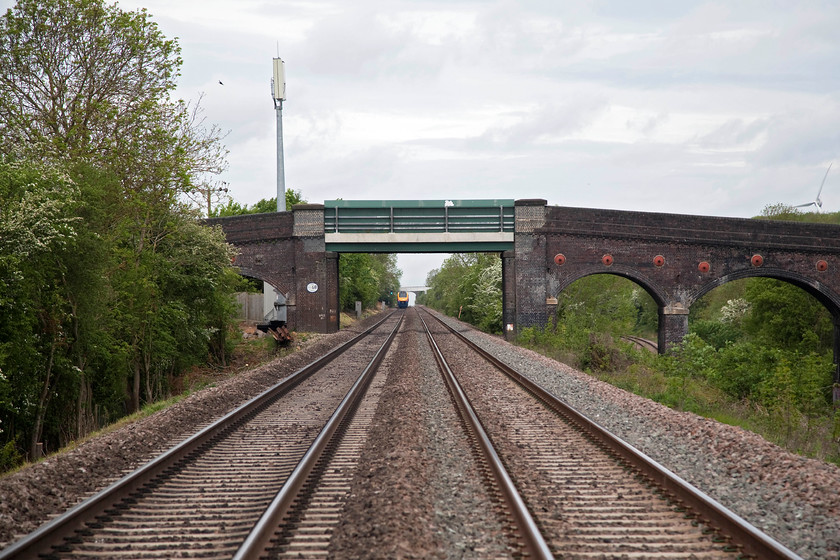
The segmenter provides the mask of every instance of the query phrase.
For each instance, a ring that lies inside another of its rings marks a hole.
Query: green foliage
[[[225,205],[218,206],[211,210],[209,217],[225,217],[239,215],[276,212],[276,196],[269,199],[262,199],[250,207],[246,205],[242,205],[230,198]],[[302,196],[301,191],[290,189],[286,189],[285,195],[286,201],[286,210],[290,212],[295,204],[303,204],[307,202]]]
[[[761,389],[771,377],[786,367],[807,387],[818,387],[812,395],[824,406],[828,404],[827,388],[831,383],[831,358],[833,346],[833,325],[830,314],[822,304],[799,287],[777,280],[766,278],[752,278],[727,284],[724,298],[710,293],[699,302],[705,319],[695,319],[693,306],[690,324],[690,331],[716,351],[716,365],[714,374],[707,377],[718,387],[734,399],[747,399],[769,407],[770,392]],[[781,366],[785,355],[796,361],[788,366]],[[805,402],[798,397],[797,401],[801,406]],[[803,372],[802,367],[811,368]]]
[[[297,204],[304,204],[308,202],[302,197],[302,193],[298,190],[286,189],[285,193],[286,205],[286,210],[291,211],[293,206]]]
[[[224,166],[224,151],[214,128],[204,129],[197,108],[170,98],[181,63],[176,42],[165,39],[145,12],[125,12],[100,0],[21,0],[0,18],[0,153],[7,154],[0,162],[0,446],[4,466],[18,461],[42,441],[47,452],[168,393],[174,379],[192,365],[210,360],[225,361],[231,342],[228,333],[234,305],[231,295],[238,278],[230,266],[231,251],[220,232],[198,225],[197,216],[182,201]]]
[[[721,349],[732,343],[741,339],[742,335],[742,330],[733,325],[719,321],[707,320],[696,320],[691,325],[691,331],[716,349]]]
[[[65,304],[63,286],[69,269],[56,255],[73,249],[81,223],[72,215],[79,193],[71,181],[52,170],[39,170],[36,166],[0,161],[0,284],[0,425],[12,426],[14,430],[2,435],[8,441],[21,441],[20,434],[16,429],[22,419],[37,434],[43,429],[46,408],[50,397],[49,388],[60,374],[72,374],[72,365],[61,351],[69,342],[65,326],[70,311]]]
[[[756,219],[767,219],[776,220],[836,224],[840,224],[840,212],[827,213],[813,212],[805,212],[795,207],[780,203],[767,205]]]
[[[396,255],[390,254],[379,254],[345,253],[339,257],[339,296],[341,309],[350,311],[355,310],[355,301],[361,301],[363,308],[372,308],[379,301],[384,301],[391,305],[395,299],[395,293],[399,290],[401,272],[396,266]]]
[[[235,283],[234,292],[263,293],[264,289],[264,284],[262,280],[241,276],[235,279]]]
[[[0,472],[4,472],[12,469],[23,463],[24,459],[23,455],[19,452],[15,440],[10,440],[0,447]]]
[[[567,328],[589,332],[607,332],[614,335],[629,334],[635,326],[639,311],[634,300],[639,299],[635,284],[625,279],[610,275],[594,275],[578,280],[558,295],[557,322],[565,324]]]
[[[745,288],[745,297],[751,308],[749,313],[744,319],[744,327],[746,332],[768,346],[776,346],[804,352],[818,351],[831,347],[833,340],[833,324],[830,314],[822,304],[802,289],[782,281],[764,278],[755,278],[747,280]]]
[[[431,271],[428,275],[426,282],[430,289],[423,299],[424,303],[449,315],[458,317],[488,332],[495,333],[502,333],[501,260],[498,255],[489,253],[465,253],[452,255],[444,261],[440,269]]]
[[[110,154],[124,142],[140,140],[136,133],[141,121],[147,118],[158,120],[161,101],[175,88],[180,65],[179,48],[175,41],[165,39],[145,11],[125,12],[100,0],[20,0],[0,18],[0,117],[5,126],[0,127],[0,140],[6,153],[39,158],[46,156],[63,160],[94,154]]]
[[[657,306],[651,297],[630,280],[612,275],[601,274],[585,277],[573,283],[559,294],[556,314],[553,325],[547,328],[547,332],[537,346],[547,344],[554,348],[556,355],[584,370],[596,370],[611,371],[624,366],[628,361],[614,341],[626,335],[649,335],[656,330]]]
[[[468,284],[472,285],[472,299],[467,305],[467,310],[478,328],[486,332],[501,333],[503,313],[501,284],[502,274],[502,263],[500,258],[494,258],[474,269],[472,276],[466,279]]]
[[[231,198],[223,205],[219,205],[211,209],[208,215],[211,218],[226,217],[247,214],[251,213],[245,204],[245,207]]]

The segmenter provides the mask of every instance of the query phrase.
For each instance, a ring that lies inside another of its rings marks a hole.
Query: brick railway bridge
[[[821,224],[548,206],[543,199],[514,200],[343,201],[296,205],[292,211],[211,219],[207,223],[222,226],[228,241],[240,250],[235,262],[242,275],[265,281],[286,296],[288,323],[291,329],[326,333],[338,331],[338,259],[341,252],[500,252],[503,269],[503,320],[508,337],[525,327],[546,325],[555,312],[558,294],[574,281],[588,275],[602,273],[615,274],[632,280],[651,295],[659,309],[659,348],[661,353],[682,339],[687,332],[689,307],[708,291],[731,280],[757,276],[780,279],[806,290],[828,308],[834,320],[834,362],[840,361],[840,226]],[[840,383],[840,367],[835,373],[835,383]]]

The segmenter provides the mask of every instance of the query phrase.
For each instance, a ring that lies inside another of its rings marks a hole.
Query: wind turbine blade
[[[811,203],[802,204],[793,206],[794,208],[805,207],[811,206],[817,204],[814,202],[809,202]]]
[[[829,165],[827,170],[822,181],[819,189],[817,194],[816,201],[820,201],[820,195],[827,177],[833,163],[832,161]]]

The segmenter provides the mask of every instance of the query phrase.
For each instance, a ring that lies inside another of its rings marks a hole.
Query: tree
[[[69,208],[76,204],[77,190],[67,177],[52,169],[40,169],[35,166],[0,161],[0,419],[5,418],[11,426],[21,425],[30,433],[29,449],[32,454],[41,436],[48,405],[57,376],[71,368],[59,350],[67,344],[68,333],[63,328],[68,310],[63,299],[62,283],[67,274],[65,262],[54,255],[74,245],[80,220],[67,216]]]
[[[391,293],[398,290],[401,272],[396,266],[396,255],[390,254],[377,254],[348,253],[340,255],[339,264],[339,287],[340,307],[345,310],[353,310],[355,306],[355,301],[361,301],[364,308],[372,308],[379,301],[391,301]]]
[[[840,224],[840,212],[828,212],[824,213],[820,212],[805,212],[796,207],[786,204],[779,203],[767,205],[764,207],[761,213],[756,219],[766,219],[786,221],[811,222],[821,223]]]
[[[239,215],[276,212],[276,196],[269,199],[262,199],[250,207],[241,204],[230,198],[225,205],[216,207],[210,214],[210,217],[223,217]],[[287,189],[285,193],[286,205],[286,211],[291,211],[293,206],[297,204],[303,204],[307,202],[303,197],[299,190]]]
[[[175,86],[180,64],[180,50],[175,40],[166,40],[144,10],[137,12],[124,12],[99,0],[21,0],[0,19],[0,123],[0,140],[5,152],[41,158],[71,159],[96,153],[112,153],[122,148],[124,139],[136,137],[139,129],[147,129],[146,118],[155,115],[159,104]]]
[[[502,328],[501,273],[501,260],[498,255],[489,253],[465,253],[452,255],[445,260],[440,269],[431,271],[427,276],[426,282],[430,289],[423,301],[430,306],[452,316],[457,316],[489,332],[500,333]]]
[[[824,305],[801,288],[779,280],[764,278],[751,278],[745,284],[745,299],[749,305],[749,313],[744,316],[743,322],[746,332],[765,345],[773,347],[785,348],[791,351],[824,353],[832,350],[834,329],[831,315]]]
[[[191,193],[211,182],[207,175],[218,174],[225,166],[226,151],[221,145],[217,127],[205,128],[199,105],[169,99],[181,66],[180,49],[176,41],[166,39],[145,10],[125,12],[100,0],[21,0],[0,18],[0,149],[22,159],[74,162],[94,162],[111,167],[120,179],[120,185],[126,192],[153,189],[175,190],[177,195]]]
[[[98,423],[96,416],[108,421],[168,392],[170,381],[189,365],[211,357],[224,361],[232,286],[229,249],[220,233],[198,225],[197,215],[185,202],[227,164],[217,127],[206,127],[198,104],[170,99],[181,64],[177,42],[164,37],[145,11],[125,12],[100,0],[22,0],[0,17],[0,153],[6,154],[0,165],[0,415],[5,431],[1,457],[13,457],[7,446],[42,441],[50,448],[82,435]]]

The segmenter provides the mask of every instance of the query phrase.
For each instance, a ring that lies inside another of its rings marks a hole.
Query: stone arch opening
[[[798,287],[811,295],[826,307],[829,312],[836,320],[840,319],[840,294],[836,293],[825,285],[811,277],[807,277],[794,271],[772,268],[765,269],[741,270],[723,276],[700,286],[689,295],[687,305],[691,305],[713,289],[733,281],[750,278],[769,278],[783,281]]]
[[[840,295],[824,283],[817,280],[812,276],[806,276],[794,270],[788,270],[768,267],[737,271],[700,286],[690,295],[690,303],[694,302],[714,288],[735,280],[759,277],[779,280],[795,286],[810,294],[826,308],[832,317],[833,325],[833,340],[834,386],[833,390],[835,402],[840,401]]]
[[[667,351],[669,345],[675,340],[680,340],[686,331],[688,310],[681,307],[674,309],[664,287],[643,273],[640,269],[611,263],[608,270],[601,267],[588,267],[564,277],[552,291],[556,300],[564,289],[581,279],[596,275],[608,275],[624,278],[639,287],[654,303],[657,309],[656,342],[658,352],[663,353]]]
[[[664,290],[654,281],[639,272],[639,270],[628,267],[618,266],[612,265],[609,270],[599,269],[586,269],[574,274],[566,276],[560,281],[552,292],[553,297],[557,298],[562,291],[575,282],[583,278],[601,274],[621,277],[629,280],[644,290],[654,301],[659,306],[665,305],[667,301]]]
[[[751,398],[750,391],[761,379],[765,387],[786,387],[777,379],[790,379],[796,386],[797,395],[804,394],[813,404],[824,398],[838,402],[838,343],[839,337],[837,295],[823,284],[791,271],[766,269],[758,271],[741,271],[723,276],[696,289],[691,295],[690,330],[722,356],[722,360],[730,365],[725,388],[735,399]],[[832,378],[827,377],[832,369]]]
[[[276,303],[281,303],[285,313],[293,303],[289,299],[290,291],[282,288],[277,280],[269,275],[260,272],[262,271],[241,267],[237,269],[241,277],[260,284],[259,291],[238,292],[236,296],[237,301],[240,306],[240,318],[247,321],[261,323],[269,319],[274,312]]]
[[[290,290],[270,274],[267,274],[262,271],[245,267],[239,267],[238,270],[240,276],[261,281],[269,286],[278,292],[283,294],[288,297],[292,291]]]
[[[556,326],[564,321],[571,321],[577,327],[582,325],[616,337],[623,337],[627,340],[638,337],[657,343],[661,320],[660,312],[664,299],[654,286],[641,275],[628,271],[617,269],[608,271],[600,270],[591,270],[565,278],[549,300],[549,314],[552,324]]]

